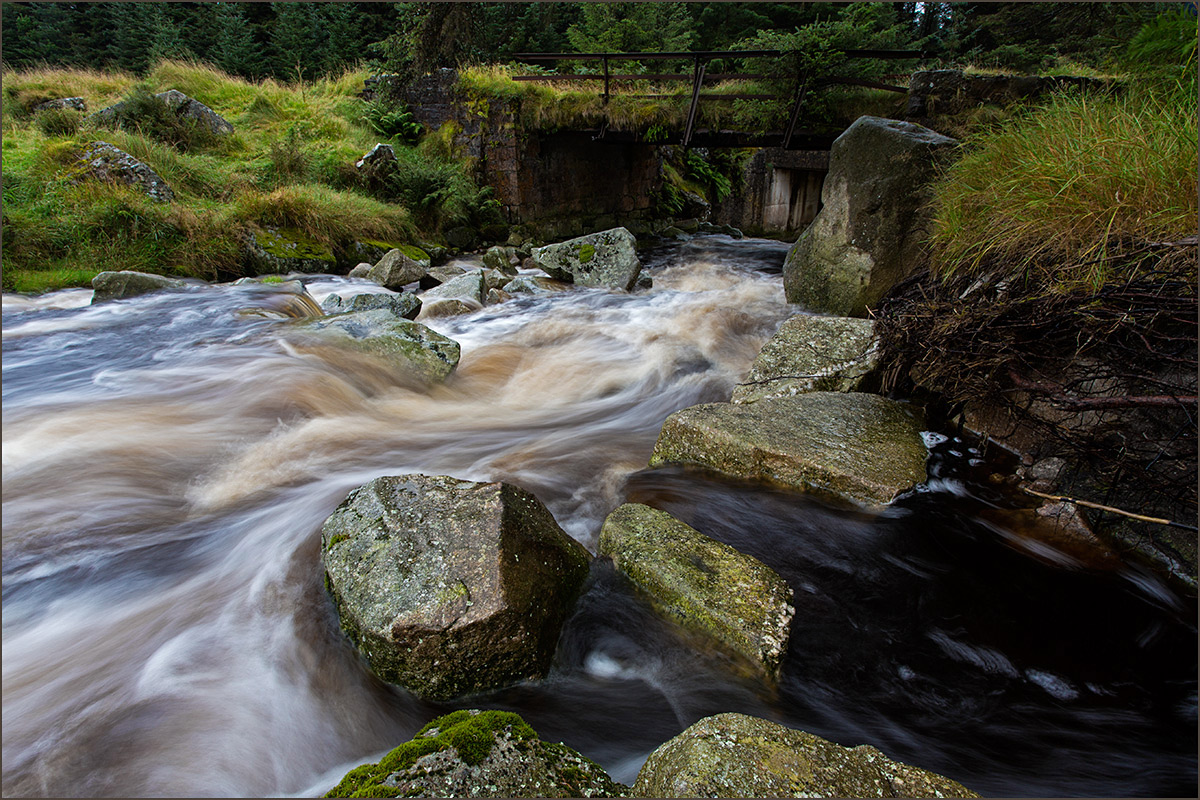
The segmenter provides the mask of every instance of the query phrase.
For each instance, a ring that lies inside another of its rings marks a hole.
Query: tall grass
[[[1172,241],[1197,232],[1197,108],[1194,84],[1166,90],[1140,86],[1120,96],[1059,95],[1042,107],[968,139],[965,155],[949,169],[937,186],[932,244],[934,268],[944,276],[979,273],[1000,268],[1018,271],[1056,289],[1098,288],[1112,278],[1105,260],[1110,251],[1158,241]]]
[[[416,172],[453,172],[432,198],[411,190],[404,204],[367,196],[370,189],[352,165],[382,137],[363,121],[363,101],[357,96],[368,73],[357,69],[314,81],[281,84],[273,80],[251,83],[199,62],[171,60],[159,62],[140,81],[127,74],[67,69],[38,69],[3,73],[4,290],[41,291],[87,284],[95,273],[108,269],[132,269],[216,280],[242,274],[242,243],[248,231],[267,226],[294,228],[336,250],[362,239],[404,242],[431,236],[444,220],[466,218],[482,201],[480,191],[437,136],[419,158],[414,149],[401,147]],[[82,96],[93,112],[139,94],[143,96],[175,88],[205,104],[235,125],[233,137],[181,147],[152,126],[100,127],[94,120],[58,126],[29,113],[34,104],[56,97]],[[106,140],[152,167],[174,189],[175,201],[161,205],[131,189],[79,179],[79,156],[88,141]],[[434,227],[419,231],[408,204]]]

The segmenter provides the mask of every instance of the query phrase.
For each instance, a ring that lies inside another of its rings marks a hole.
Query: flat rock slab
[[[425,698],[441,700],[491,690],[546,674],[562,627],[589,571],[588,552],[560,529],[547,509],[531,494],[506,483],[476,483],[445,476],[403,475],[382,477],[354,490],[322,526],[322,550],[328,588],[345,630],[377,676]]]
[[[532,249],[533,264],[553,277],[582,286],[632,290],[636,284],[642,266],[636,254],[636,239],[626,228],[616,228],[590,234],[566,241]]]
[[[846,748],[800,730],[791,729],[767,720],[734,713],[726,713],[702,719],[654,751],[643,766],[634,785],[634,796],[663,798],[694,797],[751,798],[760,797],[855,798],[878,797],[980,797],[975,793],[949,778],[893,760],[869,745]]]
[[[777,681],[794,613],[791,589],[779,575],[759,561],[701,533],[661,511],[639,504],[623,504],[606,518],[599,539],[599,552],[611,558],[615,566],[650,596],[655,606],[688,628],[704,633],[750,661],[771,679]]]
[[[733,391],[732,402],[743,403],[816,391],[856,392],[879,361],[878,343],[871,320],[846,317],[833,317],[799,314],[786,320],[778,331],[763,347],[746,377]]]
[[[166,289],[184,288],[187,284],[185,280],[134,271],[106,271],[98,274],[92,279],[93,293],[92,303],[131,297]]]
[[[926,448],[920,435],[924,424],[923,416],[916,408],[872,394],[817,392],[792,397],[763,400],[748,404],[711,404],[689,407],[669,416],[663,426],[650,461],[652,467],[669,463],[694,464],[740,479],[764,481],[870,506],[884,505],[926,479]]]
[[[381,308],[370,310],[331,315],[299,325],[297,331],[389,360],[400,370],[432,382],[444,380],[457,366],[460,356],[459,344],[419,323],[401,317],[393,310]]]
[[[613,781],[601,767],[565,745],[545,742],[516,714],[497,710],[480,711],[472,709],[455,711],[429,722],[412,739],[391,751],[375,764],[366,764],[351,771],[326,797],[382,796],[419,797],[628,797],[629,788]]]

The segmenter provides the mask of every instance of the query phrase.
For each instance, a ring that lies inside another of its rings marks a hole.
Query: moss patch
[[[587,263],[592,260],[595,254],[595,247],[590,244],[584,244],[580,246],[578,257],[580,263]]]
[[[292,229],[272,229],[256,235],[256,242],[260,248],[271,256],[288,259],[312,259],[333,262],[335,257],[328,247],[296,230]]]
[[[537,733],[516,713],[491,710],[482,712],[459,710],[435,719],[423,727],[413,739],[392,750],[376,764],[364,764],[348,772],[337,786],[324,796],[329,797],[396,797],[399,790],[382,784],[390,774],[410,768],[419,759],[429,754],[452,748],[467,765],[474,766],[483,762],[491,752],[498,734],[505,733],[514,740],[523,741],[537,739]]]

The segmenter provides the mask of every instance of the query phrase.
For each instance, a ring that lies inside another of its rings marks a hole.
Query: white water
[[[983,789],[1003,793],[1154,792],[1195,781],[1186,732],[1195,724],[1195,664],[1147,678],[1131,695],[1127,667],[1179,660],[1153,648],[1168,623],[1155,617],[1106,626],[1134,655],[1111,655],[1112,674],[1064,653],[1063,637],[1089,625],[1058,620],[1059,598],[1030,612],[1021,598],[1067,577],[1030,580],[1021,561],[996,574],[994,551],[943,563],[948,533],[967,524],[939,508],[971,494],[959,480],[938,476],[916,502],[875,519],[663,473],[640,477],[664,417],[681,407],[726,399],[764,342],[789,313],[776,270],[784,252],[779,244],[709,237],[654,261],[654,290],[636,295],[585,289],[521,299],[432,325],[462,345],[462,362],[453,378],[431,390],[410,386],[368,357],[291,340],[288,321],[237,313],[261,302],[261,289],[218,285],[89,307],[90,293],[74,290],[36,299],[3,298],[3,793],[12,796],[262,796],[323,793],[350,767],[376,758],[448,708],[422,702],[371,677],[344,639],[322,585],[317,531],[350,489],[380,475],[413,472],[515,482],[541,497],[567,532],[592,549],[603,517],[634,491],[774,565],[796,588],[800,612],[779,693],[747,682],[648,612],[602,566],[568,629],[549,679],[459,704],[517,710],[547,739],[575,746],[629,784],[649,751],[700,717],[725,710],[758,714],[852,744],[867,742]],[[367,286],[345,279],[319,279],[308,287],[317,297]],[[974,625],[959,605],[987,617],[973,590],[993,597],[1000,616]],[[1011,623],[1029,640],[1020,646],[988,632]],[[1029,750],[1055,753],[1058,773],[1030,761]],[[1183,746],[1146,743],[1149,730]]]

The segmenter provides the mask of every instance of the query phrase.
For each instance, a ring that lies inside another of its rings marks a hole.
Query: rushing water
[[[774,566],[796,591],[796,618],[782,682],[772,691],[735,672],[722,656],[652,615],[608,564],[598,560],[548,678],[461,704],[517,710],[547,739],[566,741],[630,784],[648,752],[702,716],[734,710],[774,719],[848,745],[872,743],[893,757],[942,772],[983,793],[1015,795],[1193,795],[1196,787],[1196,634],[1194,605],[1137,569],[1104,570],[1034,547],[986,514],[995,501],[971,473],[980,463],[961,441],[933,436],[930,484],[879,516],[827,506],[804,497],[667,469],[643,470],[664,417],[688,405],[726,399],[760,347],[788,314],[778,273],[784,248],[772,242],[707,237],[657,253],[653,261],[654,290],[633,294],[580,290],[519,299],[432,326],[462,343],[457,375],[430,392],[403,383],[371,359],[291,342],[286,319],[243,311],[264,304],[262,289],[215,285],[92,306],[86,290],[32,299],[5,297],[3,321],[3,790],[5,795],[248,796],[323,793],[350,767],[374,759],[448,707],[425,703],[370,676],[341,634],[321,581],[319,526],[350,489],[378,475],[416,472],[513,481],[539,495],[567,532],[593,550],[603,516],[626,499],[652,504]],[[314,296],[368,288],[361,281],[323,277],[307,282]]]

